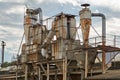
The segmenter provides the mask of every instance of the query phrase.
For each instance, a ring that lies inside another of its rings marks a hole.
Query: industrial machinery
[[[24,27],[25,33],[25,42],[22,47],[21,61],[23,65],[22,66],[23,70],[24,68],[25,80],[33,80],[37,78],[41,80],[51,80],[49,79],[55,80],[59,79],[60,80],[66,80],[71,78],[75,76],[71,73],[75,72],[76,73],[81,72],[82,76],[81,79],[83,79],[87,77],[87,73],[89,69],[92,69],[92,66],[94,63],[97,53],[96,49],[89,49],[93,46],[89,46],[88,37],[89,39],[89,33],[91,22],[91,12],[87,6],[89,5],[85,4],[84,4],[85,8],[84,9],[80,11],[80,23],[82,28],[83,42],[84,40],[83,44],[80,44],[80,40],[76,40],[76,30],[77,32],[76,26],[76,22],[75,15],[61,13],[55,16],[55,17],[52,23],[52,28],[49,30],[47,30],[46,26],[44,26],[42,22],[42,18],[41,13],[42,15],[42,10],[39,8],[34,10],[32,9],[27,9],[26,11]],[[56,38],[56,40],[53,40],[54,35]]]
[[[76,33],[77,31],[75,15],[70,14],[60,13],[53,17],[54,18],[51,24],[51,29],[49,30],[47,29],[47,25],[43,25],[42,11],[41,8],[35,9],[26,9],[26,13],[24,22],[24,26],[25,42],[22,46],[20,57],[16,65],[17,65],[15,79],[13,77],[13,80],[61,80],[83,80],[87,78],[93,66],[98,53],[99,53],[98,50],[101,51],[102,55],[102,69],[104,74],[106,70],[105,59],[105,52],[108,48],[112,48],[105,45],[106,41],[105,42],[106,35],[105,28],[106,30],[105,21],[105,17],[103,14],[99,13],[92,13],[90,9],[88,8],[90,4],[82,4],[83,9],[79,12],[81,29],[82,30],[83,42],[79,42],[81,41],[76,39]],[[96,46],[91,46],[89,43],[89,34],[92,21],[91,17],[102,17],[102,41],[102,45]]]

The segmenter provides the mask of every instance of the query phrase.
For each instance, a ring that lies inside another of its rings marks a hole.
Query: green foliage
[[[5,67],[11,66],[9,65],[12,63],[7,62],[5,62],[0,66]]]
[[[0,66],[5,67],[11,66],[16,64],[16,61],[12,61],[14,62],[5,62]]]

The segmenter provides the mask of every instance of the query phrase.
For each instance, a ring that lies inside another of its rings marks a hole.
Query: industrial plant
[[[13,68],[9,68],[8,70],[0,69],[0,80],[95,80],[100,79],[98,80],[109,79],[120,79],[120,77],[118,76],[114,77],[115,73],[114,72],[116,69],[118,67],[118,71],[120,70],[118,66],[119,62],[117,63],[117,67],[114,67],[115,62],[112,62],[115,57],[119,54],[120,50],[120,48],[114,45],[111,45],[107,44],[106,31],[106,18],[104,14],[105,13],[94,13],[90,10],[89,6],[91,5],[87,4],[83,4],[81,5],[82,9],[78,13],[78,15],[71,14],[67,14],[63,12],[61,12],[51,17],[44,20],[43,19],[42,9],[41,8],[33,9],[27,8],[25,13],[24,20],[24,37],[25,41],[22,45],[21,50],[21,54],[17,56],[17,60],[14,65]],[[96,37],[89,37],[91,28],[92,28],[92,17],[97,18],[95,17],[101,18],[100,24],[101,23],[102,24],[101,28],[102,32],[101,31],[102,35],[94,36]],[[114,56],[109,59],[108,63],[106,62],[107,60],[107,54],[111,54],[115,52]],[[76,17],[79,17],[79,27],[77,27],[76,22]],[[78,36],[79,32],[78,29],[80,29],[82,33],[82,36]],[[113,73],[111,76],[107,75],[107,73]],[[98,59],[98,63],[94,62]],[[114,44],[116,39],[117,38],[114,38]],[[3,49],[5,45],[3,43]],[[101,58],[98,56],[101,55]],[[49,29],[47,28],[50,27]]]

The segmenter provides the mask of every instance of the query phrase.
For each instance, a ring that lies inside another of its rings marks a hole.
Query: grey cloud
[[[119,16],[120,12],[119,10],[117,11],[114,10],[108,7],[102,6],[92,5],[91,3],[91,7],[90,7],[94,13],[95,10],[97,10],[101,13],[105,14],[105,15],[107,19],[115,17],[118,18],[120,18],[120,14]]]
[[[0,16],[1,19],[0,20],[0,25],[4,26],[8,26],[16,28],[20,28],[20,26],[24,25],[22,24],[17,24],[18,23],[22,23],[24,18],[23,14],[25,13],[21,14],[19,14],[11,13],[9,14],[5,12],[7,11],[11,8],[16,8],[16,6],[21,5],[23,4],[16,3],[2,2],[0,4],[0,11],[1,9]],[[12,24],[15,23],[16,23],[16,24]]]
[[[76,11],[77,8],[77,10],[80,8],[77,6],[72,6],[74,5],[70,3],[64,4],[60,3],[56,0],[50,0],[46,1],[44,0],[44,1],[40,3],[32,2],[28,2],[28,4],[31,4],[29,6],[34,8],[35,6],[35,8],[40,7],[42,8],[43,12],[43,14],[48,16],[52,16],[61,12],[64,12],[74,14],[72,13],[77,14],[78,14],[78,11]],[[73,10],[73,8],[74,8],[74,9]]]
[[[61,3],[60,3],[56,0],[42,0],[42,2],[40,2],[37,0],[25,0],[25,2],[24,3],[14,2],[0,2],[0,26],[3,26],[5,29],[0,29],[0,32],[8,34],[12,34],[12,32],[8,30],[6,30],[6,25],[7,27],[20,29],[21,31],[24,30],[23,27],[24,12],[22,13],[16,14],[18,13],[9,13],[9,14],[5,12],[12,8],[16,8],[16,6],[23,6],[27,5],[30,8],[36,8],[41,7],[43,11],[43,15],[46,16],[50,17],[57,14],[61,12],[63,12],[71,14],[79,15],[79,10],[80,12],[81,8],[80,6],[75,6],[71,3],[65,3],[67,4]],[[105,14],[107,19],[107,20],[115,17],[116,18],[120,18],[119,11],[114,11],[108,7],[94,5],[92,3],[90,7],[93,13],[96,9],[97,10],[100,12]],[[4,40],[5,39],[9,42],[13,42],[17,40],[21,40],[21,37],[16,35],[3,35],[5,36]],[[94,19],[93,22],[93,27],[95,24],[95,28],[96,28],[98,32],[101,26],[100,19]],[[79,17],[77,17],[77,22],[79,22]],[[9,49],[7,49],[8,54],[9,53]],[[21,35],[24,33],[20,33]],[[84,3],[84,2],[85,1],[81,2]],[[14,47],[10,48],[13,49],[13,48]]]

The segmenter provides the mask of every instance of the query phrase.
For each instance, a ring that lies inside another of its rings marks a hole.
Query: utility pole
[[[3,40],[1,44],[2,48],[2,60],[1,67],[3,67],[4,59],[4,51],[6,44]]]

